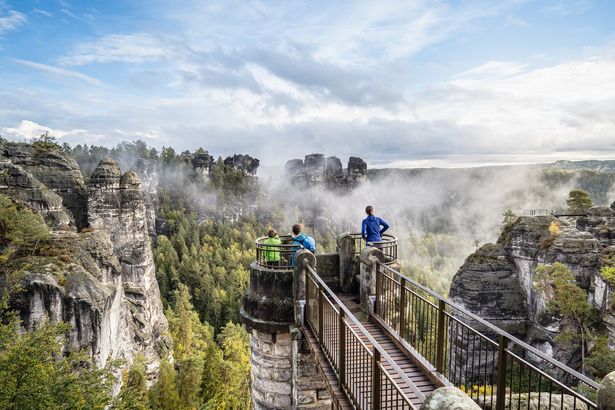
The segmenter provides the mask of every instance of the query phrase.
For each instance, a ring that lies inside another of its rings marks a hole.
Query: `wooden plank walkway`
[[[398,345],[393,342],[378,324],[370,322],[362,315],[359,304],[351,297],[344,295],[337,295],[340,299],[361,323],[370,334],[382,347],[396,364],[414,384],[422,394],[427,397],[438,387],[411,359],[408,352],[401,350]],[[306,326],[304,330],[310,346],[316,357],[319,366],[323,373],[337,408],[344,409],[354,409],[353,404],[340,384],[337,376],[313,332]],[[369,403],[371,394],[371,381],[370,372],[366,371],[364,377],[354,382],[351,390],[357,400]],[[423,400],[416,396],[413,390],[404,382],[399,374],[386,362],[382,361],[383,367],[392,377],[395,382],[400,386],[415,408],[419,408]],[[351,368],[358,369],[370,369],[371,363],[362,355],[356,355],[351,346],[347,344],[347,358],[354,358],[352,363],[347,362],[347,375]],[[394,408],[400,404],[398,395],[397,401],[393,402],[392,392],[382,392],[386,395],[381,407],[385,409]],[[372,348],[368,338],[359,331],[357,325],[351,323],[351,327],[365,345]],[[336,351],[338,347],[333,343],[331,347]],[[364,358],[357,361],[358,357]]]

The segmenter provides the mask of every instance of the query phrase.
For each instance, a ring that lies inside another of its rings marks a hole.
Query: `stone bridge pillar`
[[[376,274],[377,262],[384,262],[384,253],[379,249],[374,247],[368,246],[362,250],[360,257],[360,299],[362,311],[367,315],[374,313],[374,299],[376,292]]]
[[[241,312],[241,319],[250,332],[251,352],[252,399],[255,409],[331,409],[332,401],[315,359],[309,350],[301,329],[303,318],[303,308],[305,301],[305,271],[307,265],[315,266],[317,258],[308,250],[300,250],[295,253],[296,264],[294,269],[275,270],[262,266],[255,261],[250,267],[250,285],[243,298]]]
[[[339,255],[340,267],[339,273],[340,275],[340,286],[343,292],[353,294],[358,293],[359,260],[357,252],[355,239],[348,233],[343,233],[337,237],[337,251]]]
[[[250,332],[252,391],[252,396],[255,409],[287,409],[292,407],[292,375],[293,371],[292,348],[292,342],[290,334],[290,328],[294,321],[293,286],[293,276],[291,270],[277,270],[265,268],[254,261],[250,267],[250,284],[242,300],[241,319]]]

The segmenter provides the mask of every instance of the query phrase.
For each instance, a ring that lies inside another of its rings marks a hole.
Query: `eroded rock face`
[[[93,229],[77,233],[70,211],[63,206],[64,198],[48,187],[23,167],[12,162],[12,158],[3,157],[0,163],[1,192],[25,203],[43,216],[52,233],[52,240],[46,252],[16,257],[0,267],[0,285],[4,284],[7,276],[19,272],[21,288],[11,299],[11,306],[19,312],[25,328],[32,329],[46,321],[65,322],[70,325],[68,348],[84,349],[91,354],[97,364],[102,367],[111,359],[123,359],[129,365],[139,352],[145,356],[152,375],[162,356],[169,354],[170,342],[164,334],[167,328],[155,275],[155,270],[146,220],[146,208],[139,177],[133,172],[122,174],[114,160],[103,159],[95,171],[85,194],[86,223]],[[64,162],[54,169],[54,162],[46,162],[49,172],[65,183],[76,181],[78,188],[72,192],[81,192],[82,177],[70,173],[70,177],[59,177],[66,169]],[[38,160],[27,158],[24,154],[17,159],[20,163],[31,164]],[[35,154],[29,147],[18,152]]]
[[[355,157],[350,157],[346,171],[344,170],[340,159],[334,156],[326,158],[323,154],[311,154],[305,156],[305,160],[297,159],[290,160],[286,163],[285,170],[293,185],[301,189],[312,187],[325,187],[332,190],[347,190],[367,180],[367,164],[361,158]]]
[[[60,150],[40,150],[28,144],[6,142],[3,149],[0,149],[0,157],[22,168],[63,199],[63,206],[71,212],[74,218],[75,225],[80,229],[87,226],[87,202],[85,184],[78,165],[72,158]]]
[[[556,336],[565,331],[578,331],[573,323],[554,316],[547,309],[547,296],[534,287],[535,270],[539,264],[551,265],[558,262],[567,266],[575,277],[578,286],[587,291],[589,300],[598,310],[604,323],[609,330],[609,342],[611,346],[615,343],[615,327],[609,325],[613,320],[610,286],[600,277],[600,269],[605,259],[604,252],[610,252],[609,242],[602,233],[615,221],[609,208],[591,209],[587,217],[575,219],[558,219],[551,216],[521,217],[504,229],[496,244],[485,245],[468,257],[453,279],[450,290],[450,299],[549,355],[576,369],[580,363],[580,350],[569,344],[558,342]]]
[[[49,189],[37,179],[20,166],[14,164],[7,160],[0,160],[0,193],[10,196],[23,202],[39,213],[44,218],[46,223],[53,229],[58,230],[75,230],[75,222],[71,214],[63,206],[63,199],[57,194]]]
[[[155,276],[155,268],[147,224],[147,212],[143,193],[140,188],[140,179],[136,173],[129,171],[120,176],[119,167],[111,160],[102,160],[93,173],[88,190],[88,207],[89,223],[92,228],[108,232],[116,255],[119,261],[122,287],[127,306],[131,313],[129,326],[134,340],[144,347],[142,351],[147,358],[155,358],[165,343],[163,336],[167,328],[167,322],[164,316],[157,282]]]
[[[259,160],[248,155],[237,154],[231,157],[227,157],[224,161],[224,164],[231,166],[237,169],[242,171],[245,175],[255,176],[258,168],[260,164]]]

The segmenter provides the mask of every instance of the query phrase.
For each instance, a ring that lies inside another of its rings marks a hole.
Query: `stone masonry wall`
[[[323,410],[332,408],[332,398],[327,388],[325,380],[316,363],[316,359],[307,346],[307,342],[300,330],[296,329],[293,333],[293,340],[292,344],[293,354],[293,408],[302,410],[315,409]]]
[[[290,333],[281,333],[273,334],[252,329],[251,334],[251,360],[252,396],[255,410],[263,409],[332,409],[332,400],[322,375],[317,367],[316,360],[308,348],[300,330],[295,329]]]
[[[251,329],[251,360],[252,394],[255,410],[263,409],[288,409],[292,407],[293,358],[291,337],[289,333],[273,334]]]

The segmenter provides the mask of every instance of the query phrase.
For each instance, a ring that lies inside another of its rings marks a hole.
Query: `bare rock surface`
[[[451,299],[470,311],[491,322],[547,354],[575,368],[580,366],[580,350],[569,343],[559,342],[557,336],[564,332],[577,332],[574,324],[550,313],[547,308],[548,296],[536,289],[534,284],[536,268],[540,264],[552,265],[557,262],[564,264],[572,273],[578,285],[587,292],[589,300],[600,314],[600,319],[608,330],[610,346],[615,346],[615,315],[611,301],[612,289],[601,277],[600,270],[608,256],[615,251],[611,246],[611,229],[615,228],[615,212],[608,208],[592,208],[586,217],[560,219],[550,216],[520,217],[504,228],[496,244],[487,244],[468,257],[453,279],[450,290]]]
[[[24,203],[43,216],[53,236],[46,253],[15,256],[0,268],[0,289],[6,282],[7,275],[17,275],[21,286],[11,299],[11,306],[18,311],[26,329],[32,329],[47,321],[68,323],[70,327],[68,348],[86,349],[100,367],[112,359],[122,359],[129,365],[139,352],[144,355],[152,376],[162,357],[169,354],[171,343],[166,335],[167,325],[157,284],[148,228],[146,207],[139,176],[131,170],[123,174],[115,161],[107,159],[102,160],[94,172],[86,189],[79,169],[74,162],[60,151],[40,153],[28,144],[9,144],[9,150],[4,143],[0,150],[0,192]],[[86,216],[86,221],[75,219],[72,215]],[[90,227],[77,233],[76,227]]]
[[[367,163],[358,157],[350,157],[348,163],[347,168],[343,169],[341,160],[334,156],[326,158],[323,154],[307,154],[304,159],[294,159],[287,161],[285,168],[286,174],[290,177],[291,183],[301,189],[312,187],[325,187],[332,190],[342,191],[349,190],[367,180]]]

